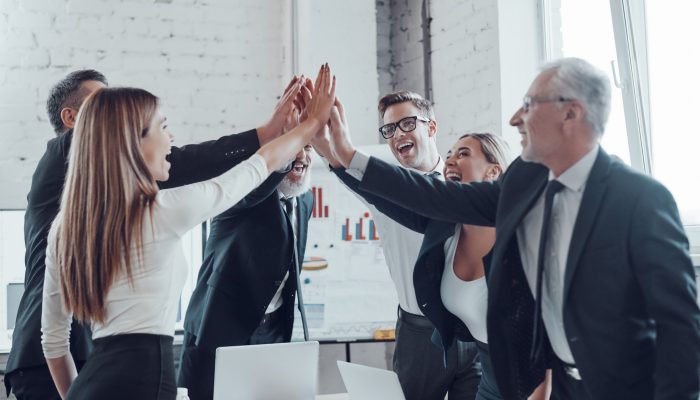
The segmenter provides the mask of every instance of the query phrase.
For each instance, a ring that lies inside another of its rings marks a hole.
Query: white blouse
[[[148,211],[144,217],[142,260],[138,259],[134,246],[131,251],[133,284],[129,283],[125,272],[119,273],[106,296],[105,303],[106,318],[104,323],[91,323],[93,339],[120,334],[142,333],[173,336],[180,295],[187,275],[187,266],[181,244],[181,237],[192,228],[228,209],[263,182],[268,175],[266,161],[259,155],[255,154],[217,178],[176,188],[158,191],[154,204],[152,221]],[[42,345],[45,358],[61,357],[69,352],[69,337],[72,314],[64,309],[60,293],[60,275],[53,250],[56,239],[56,222],[49,231],[46,261],[42,315]]]
[[[440,289],[442,301],[446,309],[461,320],[475,339],[483,343],[487,343],[487,335],[486,320],[488,293],[485,276],[471,281],[464,281],[455,275],[453,266],[461,229],[461,225],[457,223],[454,235],[446,240],[444,247],[445,255],[445,262]]]

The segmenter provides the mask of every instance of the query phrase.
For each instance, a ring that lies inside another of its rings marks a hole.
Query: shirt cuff
[[[348,168],[346,169],[346,173],[356,179],[361,181],[362,180],[370,160],[369,156],[359,151],[356,151],[350,163]]]

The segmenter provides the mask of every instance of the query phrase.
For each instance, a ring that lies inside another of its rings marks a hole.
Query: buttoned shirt
[[[388,268],[396,289],[400,308],[412,314],[423,315],[418,304],[413,283],[413,273],[423,239],[423,235],[407,228],[388,217],[366,201],[362,197],[358,196],[369,209],[375,222],[382,244],[382,248]],[[357,150],[346,172],[361,181],[369,161],[369,156]],[[430,171],[426,172],[407,168],[421,174],[432,175],[437,179],[444,180],[442,173],[444,166],[444,161],[440,158],[436,166]]]
[[[542,317],[549,340],[556,355],[563,361],[570,364],[576,364],[567,339],[563,321],[564,281],[569,247],[587,180],[599,151],[598,145],[556,178],[550,170],[549,180],[556,179],[565,186],[554,198],[546,249],[546,256],[544,260],[544,272],[542,286]],[[544,210],[544,191],[533,207],[526,215],[517,228],[518,246],[526,278],[534,296],[536,286],[538,253]]]

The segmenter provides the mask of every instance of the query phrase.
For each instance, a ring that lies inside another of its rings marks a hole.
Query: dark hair
[[[400,103],[406,102],[410,102],[419,109],[423,117],[433,120],[435,119],[432,103],[424,98],[420,95],[414,92],[408,91],[399,91],[397,92],[391,93],[384,96],[379,100],[378,109],[381,117],[383,118],[387,108],[390,106]]]
[[[63,133],[67,130],[61,118],[61,113],[62,109],[68,107],[78,109],[87,95],[85,91],[81,90],[82,83],[88,81],[99,81],[107,86],[107,78],[101,73],[91,69],[74,71],[70,73],[53,87],[50,92],[47,100],[46,107],[49,120],[56,134],[59,135]]]

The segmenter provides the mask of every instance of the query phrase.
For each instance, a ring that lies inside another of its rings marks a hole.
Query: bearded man
[[[274,173],[262,185],[233,207],[212,220],[211,229],[206,245],[204,261],[199,273],[197,283],[185,316],[183,348],[178,376],[178,386],[188,388],[191,400],[211,399],[213,394],[215,351],[216,347],[289,342],[292,334],[295,298],[298,288],[298,278],[305,250],[308,222],[313,210],[313,196],[310,192],[311,145],[298,152],[288,171]]]

